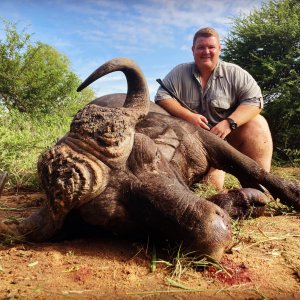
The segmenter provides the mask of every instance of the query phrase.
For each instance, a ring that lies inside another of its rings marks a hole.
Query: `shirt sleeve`
[[[258,97],[260,98],[255,97],[253,98],[245,99],[242,101],[240,101],[240,104],[251,105],[259,107],[259,108],[263,108],[264,106],[263,97]]]
[[[167,91],[166,91],[160,86],[158,89],[154,99],[155,102],[157,102],[161,100],[168,99],[172,98]]]
[[[176,96],[179,97],[180,91],[180,73],[179,71],[180,65],[171,70],[165,77],[163,80],[164,85]],[[154,99],[155,103],[161,100],[173,98],[167,91],[160,86],[158,89]]]
[[[251,105],[256,106],[260,108],[263,108],[263,99],[260,87],[259,86],[253,77],[246,71],[241,68],[239,68],[236,85],[237,87],[238,103],[241,104]]]

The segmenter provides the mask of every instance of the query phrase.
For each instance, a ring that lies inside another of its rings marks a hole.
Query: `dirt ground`
[[[28,244],[0,245],[0,299],[7,299],[198,299],[300,299],[300,214],[281,208],[278,215],[278,209],[269,210],[268,216],[241,221],[234,224],[236,245],[232,249],[231,253],[227,253],[221,263],[225,270],[217,270],[213,265],[204,270],[186,269],[179,259],[176,269],[169,266],[166,260],[166,251],[157,247],[157,262],[155,271],[150,271],[152,248],[150,243],[115,237],[105,234],[83,234],[76,236],[63,235],[55,241],[39,244]],[[5,193],[0,200],[0,218],[6,222],[29,214],[43,202],[44,195],[21,192],[17,193]],[[300,181],[300,170],[295,168],[284,170],[285,174]]]

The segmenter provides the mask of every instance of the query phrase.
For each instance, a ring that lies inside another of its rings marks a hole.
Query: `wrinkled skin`
[[[152,103],[149,110],[149,98],[146,83],[142,73],[134,63],[127,59],[113,59],[97,69],[79,88],[80,90],[99,78],[111,72],[120,70],[125,74],[128,84],[128,94],[115,94],[104,96],[95,100],[77,113],[70,127],[70,131],[54,146],[40,157],[38,164],[38,171],[48,199],[46,206],[18,224],[0,224],[0,234],[11,234],[34,241],[42,241],[50,238],[61,228],[66,217],[73,210],[77,210],[86,222],[122,234],[141,232],[157,232],[170,239],[182,241],[189,250],[208,255],[218,260],[231,244],[230,216],[240,218],[248,215],[259,216],[263,214],[268,197],[258,190],[263,185],[274,198],[280,198],[282,202],[300,209],[300,187],[296,183],[279,178],[262,170],[254,161],[237,151],[227,143],[206,130],[170,116],[164,110]],[[221,169],[236,176],[244,185],[244,189],[237,189],[205,199],[198,197],[189,188],[205,176],[210,167]]]

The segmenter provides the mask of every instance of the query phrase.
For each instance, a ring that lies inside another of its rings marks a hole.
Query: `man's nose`
[[[204,48],[203,49],[203,53],[208,54],[209,53],[209,49],[210,48],[206,47]]]

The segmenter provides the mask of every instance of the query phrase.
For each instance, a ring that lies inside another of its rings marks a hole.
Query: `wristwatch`
[[[225,119],[228,121],[228,122],[231,129],[232,130],[234,130],[238,127],[236,122],[232,119],[228,117],[228,118]]]

